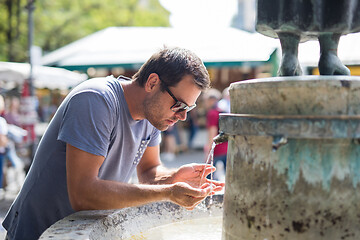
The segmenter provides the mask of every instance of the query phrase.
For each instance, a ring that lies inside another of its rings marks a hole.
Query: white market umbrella
[[[262,35],[258,33],[250,33],[233,28],[226,28],[212,29],[157,27],[109,27],[87,36],[43,56],[41,62],[43,65],[62,66],[70,67],[74,69],[81,68],[126,65],[135,65],[139,67],[155,52],[165,46],[171,47],[176,46],[186,48],[193,51],[206,63],[241,62],[266,62],[274,51],[279,45],[279,41]]]
[[[74,72],[65,69],[52,67],[40,66],[33,66],[33,83],[35,88],[63,89],[68,89],[77,85],[83,81],[87,79],[87,75]],[[25,80],[29,78],[30,72],[30,64],[26,63],[0,62],[0,87],[4,87],[16,84],[23,84]]]

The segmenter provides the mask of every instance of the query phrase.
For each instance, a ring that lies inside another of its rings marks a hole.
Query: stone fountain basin
[[[68,240],[72,239],[76,240],[101,239],[126,239],[134,235],[136,235],[155,227],[177,222],[209,217],[217,217],[222,215],[223,201],[223,194],[218,194],[213,196],[213,203],[209,206],[210,198],[206,198],[204,202],[191,211],[170,202],[157,202],[137,207],[133,207],[121,209],[111,210],[80,211],[62,219],[57,222],[50,227],[41,235],[40,239]]]
[[[222,115],[219,120],[220,130],[229,141],[226,174],[226,190],[224,199],[223,240],[289,239],[293,240],[314,239],[338,240],[343,239],[360,239],[359,216],[360,166],[360,78],[356,76],[299,76],[249,80],[230,84],[231,114]]]

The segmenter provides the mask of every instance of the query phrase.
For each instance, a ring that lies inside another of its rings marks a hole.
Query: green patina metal
[[[301,173],[306,182],[313,185],[320,184],[325,191],[330,191],[332,179],[336,178],[341,181],[347,178],[351,179],[354,188],[355,190],[360,181],[359,175],[360,169],[360,145],[359,145],[350,139],[341,139],[333,140],[327,139],[323,140],[305,139],[289,139],[287,144],[280,148],[277,152],[278,156],[277,160],[271,165],[277,170],[278,174],[286,174],[287,178],[287,185],[289,190],[293,191],[296,184],[299,179]]]

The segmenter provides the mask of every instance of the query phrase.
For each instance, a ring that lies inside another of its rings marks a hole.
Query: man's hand
[[[189,185],[189,184],[183,182],[179,182],[172,185],[170,191],[171,191],[170,198],[169,200],[179,205],[184,207],[189,210],[191,210],[195,208],[199,203],[209,195],[213,192],[212,191],[211,185],[207,183],[205,184],[199,188],[194,188]]]
[[[204,185],[205,184],[213,185],[212,187],[213,191],[221,191],[225,185],[225,183],[211,180],[210,180],[205,177],[216,170],[216,168],[211,165],[207,164],[188,164],[180,167],[173,175],[173,181],[174,183],[179,182],[184,182],[195,188],[199,188],[199,187]]]

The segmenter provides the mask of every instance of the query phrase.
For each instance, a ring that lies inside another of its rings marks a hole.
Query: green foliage
[[[35,0],[34,23],[34,40],[33,44],[41,47],[44,52],[49,52],[102,29],[112,26],[169,26],[169,13],[160,4],[158,0],[57,0],[53,1],[45,0]],[[0,61],[26,61],[27,59],[28,12],[25,6],[29,0],[0,0]],[[12,15],[8,12],[10,7]]]
[[[5,61],[5,60],[12,61],[16,59],[16,58],[22,60],[24,55],[26,54],[27,38],[27,28],[26,23],[27,15],[22,14],[27,11],[25,10],[26,0],[0,0],[0,60]]]

